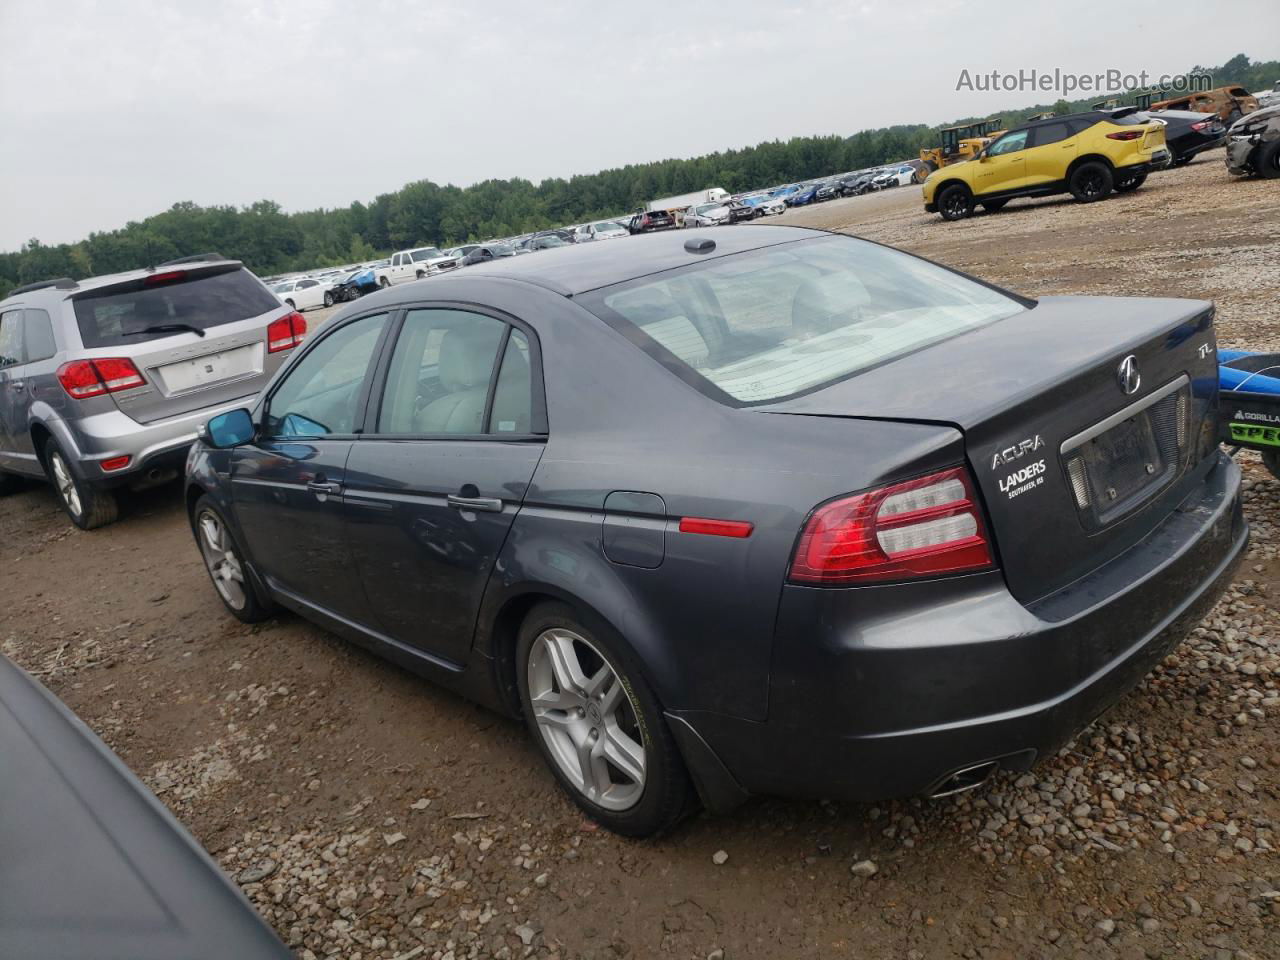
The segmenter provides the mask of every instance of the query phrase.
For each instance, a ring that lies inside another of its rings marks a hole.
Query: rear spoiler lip
[[[144,285],[146,280],[157,272],[154,268],[149,268],[147,273],[92,287],[69,294],[67,300],[84,300],[121,293]],[[232,260],[222,260],[180,265],[180,270],[188,275],[187,280],[224,273],[230,273],[244,268],[243,262]]]

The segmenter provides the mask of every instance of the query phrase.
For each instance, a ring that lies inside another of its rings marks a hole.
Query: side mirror
[[[208,445],[216,449],[228,449],[251,442],[255,434],[255,428],[249,411],[241,408],[211,418],[200,430],[201,439]]]

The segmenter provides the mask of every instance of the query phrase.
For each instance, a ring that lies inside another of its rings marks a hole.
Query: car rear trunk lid
[[[156,273],[89,290],[71,298],[87,357],[128,357],[147,380],[144,387],[110,394],[119,409],[140,423],[148,423],[252,395],[262,388],[272,367],[266,347],[268,324],[290,311],[238,263],[231,262]]]
[[[1193,466],[1214,448],[1217,387],[1212,305],[1204,302],[1129,298],[1045,297],[1035,308],[907,355],[807,395],[758,409],[773,413],[860,417],[949,424],[963,431],[968,461],[984,500],[1001,564],[1012,594],[1024,603],[1034,602],[1086,574],[1139,541],[1185,498]]]

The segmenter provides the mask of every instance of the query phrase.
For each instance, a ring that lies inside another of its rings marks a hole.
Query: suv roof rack
[[[11,296],[47,288],[66,289],[74,289],[79,285],[75,280],[69,277],[60,278],[30,283],[13,289],[5,296]]]
[[[212,252],[190,255],[165,261],[156,266],[163,267],[199,262],[210,261],[218,261],[228,259],[219,253]]]

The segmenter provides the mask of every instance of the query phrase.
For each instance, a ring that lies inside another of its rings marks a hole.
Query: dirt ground
[[[90,534],[72,529],[46,488],[36,486],[0,501],[0,650],[33,672],[97,731],[185,822],[301,957],[384,958],[777,958],[1280,957],[1280,561],[1280,484],[1244,456],[1253,547],[1237,583],[1199,629],[1127,698],[1036,771],[960,798],[867,805],[756,800],[729,817],[698,817],[658,842],[629,842],[592,828],[561,795],[520,726],[485,712],[291,616],[246,628],[223,612],[203,570],[175,487],[132,497],[120,523]],[[1218,301],[1220,343],[1280,347],[1280,186],[1228,178],[1218,151],[1183,169],[1155,175],[1138,192],[1085,207],[1064,200],[1015,201],[1002,212],[951,225],[923,212],[917,187],[788,212],[776,222],[818,225],[896,244],[1028,294],[1105,293],[1199,297]]]

